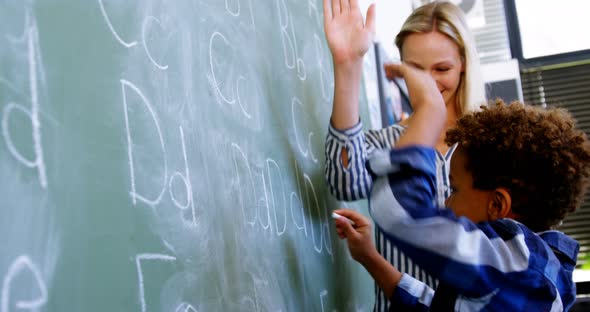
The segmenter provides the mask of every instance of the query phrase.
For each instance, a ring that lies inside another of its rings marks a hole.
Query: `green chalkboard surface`
[[[330,113],[333,84],[331,57],[322,30],[322,1],[266,0],[146,1],[0,0],[0,239],[0,312],[20,311],[370,311],[373,304],[373,281],[349,255],[344,242],[338,239],[328,212],[340,204],[329,195],[323,177],[324,154],[323,147]],[[367,212],[365,203],[352,203],[352,207]]]

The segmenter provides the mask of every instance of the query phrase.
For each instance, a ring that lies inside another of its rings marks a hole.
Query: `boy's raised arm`
[[[403,64],[386,64],[385,69],[386,73],[389,78],[398,77],[404,78],[408,87],[409,96],[414,112],[410,120],[406,131],[400,138],[395,147],[404,147],[412,145],[417,145],[433,147],[436,145],[437,141],[445,127],[446,117],[446,109],[444,100],[434,80],[426,71],[420,70],[410,65]]]

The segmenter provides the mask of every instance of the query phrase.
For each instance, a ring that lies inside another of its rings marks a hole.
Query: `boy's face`
[[[493,197],[494,191],[480,190],[473,187],[473,178],[472,173],[466,170],[466,164],[467,156],[464,150],[459,146],[453,154],[451,161],[450,176],[451,194],[445,202],[445,205],[452,210],[458,216],[463,216],[476,223],[485,221],[489,221],[488,210]]]

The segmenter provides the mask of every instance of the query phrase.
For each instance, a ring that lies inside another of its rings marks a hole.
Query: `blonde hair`
[[[437,31],[445,35],[453,41],[459,48],[459,52],[464,62],[464,71],[461,75],[461,79],[457,91],[456,102],[458,115],[461,116],[467,112],[478,111],[481,105],[486,105],[485,93],[483,81],[481,77],[481,72],[479,58],[475,46],[475,42],[471,33],[468,28],[464,14],[460,8],[449,2],[443,1],[435,1],[415,9],[402,26],[402,28],[396,37],[395,43],[401,53],[403,44],[408,36],[415,33],[428,33],[433,31]]]

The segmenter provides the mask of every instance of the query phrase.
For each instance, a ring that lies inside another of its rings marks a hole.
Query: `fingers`
[[[368,219],[358,212],[354,210],[350,209],[338,209],[334,211],[334,212],[351,220],[355,223],[355,227],[357,227],[370,226],[370,222]],[[345,220],[341,220],[344,221],[347,223],[349,223]],[[352,226],[351,224],[351,228],[353,228]]]
[[[340,2],[340,0],[331,0],[332,4],[332,14],[333,16],[340,15],[341,11]]]
[[[360,10],[359,7],[358,0],[350,0],[349,3],[350,7],[350,11],[352,12],[356,12],[356,11]]]
[[[333,222],[335,222],[335,225],[336,231],[339,237],[342,239],[348,238],[347,234],[349,233],[345,231],[345,223],[349,223],[344,220],[341,220],[337,219]]]
[[[361,235],[360,233],[366,231],[368,226],[370,232],[370,224],[369,220],[365,218],[362,214],[350,209],[338,209],[338,210],[333,211],[341,216],[335,219],[335,224],[338,235],[341,239],[349,239],[358,240]]]
[[[324,0],[323,3],[323,7],[324,21],[327,21],[332,19],[333,17],[333,15],[331,7],[331,0]],[[336,0],[335,0],[333,1],[338,1]]]
[[[368,29],[374,37],[375,35],[375,22],[376,18],[375,7],[375,3],[372,3],[368,8],[366,16],[365,29]],[[355,1],[357,0],[352,0]]]
[[[344,234],[343,230],[338,228],[337,229],[337,233],[340,239],[344,239],[347,237]]]
[[[346,239],[347,237],[346,233],[341,225],[341,223],[340,225],[337,219],[335,222],[336,227],[336,231],[340,239]]]
[[[335,221],[337,232],[340,238],[347,238],[354,237],[355,234],[356,236],[356,231],[352,225],[347,221],[344,218],[340,218],[335,220]]]
[[[359,9],[358,4],[358,0],[324,0],[323,3],[324,19],[331,19],[335,16],[357,10]],[[374,5],[371,6],[374,7]]]
[[[341,11],[342,13],[346,13],[350,11],[350,7],[349,0],[340,0]],[[333,0],[335,1],[337,0]]]
[[[383,65],[385,71],[386,77],[390,80],[392,80],[397,77],[403,78],[404,71],[404,64],[387,63]]]

